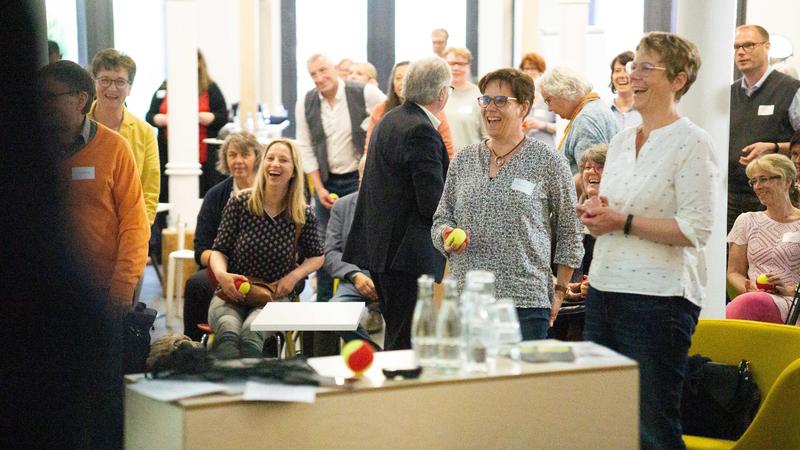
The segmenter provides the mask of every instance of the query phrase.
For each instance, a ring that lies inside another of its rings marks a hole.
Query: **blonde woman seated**
[[[800,273],[800,210],[796,206],[800,200],[800,192],[795,182],[797,174],[796,168],[790,159],[780,154],[769,154],[750,162],[746,169],[747,178],[761,204],[766,207],[766,211],[748,212],[741,214],[736,220],[728,236],[728,241],[730,245],[727,276],[728,283],[739,293],[726,308],[726,318],[752,320],[777,323],[785,323]],[[762,275],[767,276],[766,284],[757,278]]]
[[[323,264],[323,250],[317,230],[317,219],[305,202],[303,187],[303,173],[296,146],[288,140],[276,140],[268,145],[258,170],[253,188],[231,199],[225,208],[210,259],[210,266],[221,288],[234,303],[227,303],[215,295],[211,302],[208,317],[216,335],[213,351],[218,358],[261,357],[264,341],[269,333],[250,330],[250,325],[262,308],[251,308],[243,304],[244,297],[235,286],[235,281],[254,277],[270,282],[279,282],[275,296],[280,301],[289,301],[297,284],[312,272],[318,270]],[[298,265],[298,255],[305,259]],[[299,239],[294,238],[299,227]]]

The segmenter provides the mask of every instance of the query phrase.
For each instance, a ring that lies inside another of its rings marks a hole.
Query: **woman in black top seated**
[[[296,286],[309,274],[321,268],[323,261],[323,249],[317,230],[317,219],[306,204],[304,195],[303,172],[296,147],[290,140],[276,140],[268,145],[256,175],[254,188],[236,196],[226,205],[209,261],[210,267],[229,301],[214,295],[209,308],[209,322],[216,336],[212,350],[219,358],[260,357],[267,332],[251,330],[250,325],[263,308],[244,305],[244,297],[235,286],[235,281],[256,278],[269,283],[278,282],[273,301],[287,301],[293,296]],[[298,266],[298,258],[304,259]]]
[[[213,293],[207,270],[212,246],[218,230],[224,208],[230,198],[242,190],[252,187],[258,165],[262,158],[263,148],[254,135],[244,132],[229,135],[219,150],[217,161],[217,171],[230,176],[214,186],[206,193],[197,220],[194,243],[195,259],[201,269],[187,280],[185,288],[185,298],[183,310],[184,334],[194,340],[200,340],[202,333],[196,326],[207,321],[208,309]]]

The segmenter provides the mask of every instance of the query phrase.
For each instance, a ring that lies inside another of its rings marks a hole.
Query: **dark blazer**
[[[443,274],[445,259],[433,246],[430,237],[432,218],[441,197],[449,161],[443,139],[420,106],[409,101],[388,112],[376,126],[371,136],[365,170],[351,231],[345,247],[343,260],[377,273],[397,271],[418,275],[429,274],[440,280]]]
[[[199,212],[197,218],[194,243],[195,255],[195,260],[200,267],[204,267],[201,263],[200,258],[204,250],[211,250],[221,221],[223,211],[230,198],[233,187],[234,180],[232,176],[229,177],[209,189],[204,198]]]

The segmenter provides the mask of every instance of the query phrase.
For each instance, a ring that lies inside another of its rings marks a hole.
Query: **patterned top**
[[[579,173],[579,163],[582,155],[591,145],[603,143],[608,144],[618,131],[617,121],[610,109],[603,101],[598,99],[587,103],[574,119],[563,145],[561,149],[567,158],[572,174]]]
[[[298,265],[294,258],[295,248],[295,227],[286,212],[282,213],[274,219],[267,214],[262,217],[254,216],[246,206],[252,191],[249,190],[230,200],[224,209],[219,229],[212,248],[226,255],[228,259],[228,272],[262,279],[268,282],[275,282],[290,272]],[[301,257],[314,257],[323,255],[323,249],[317,230],[317,220],[311,209],[306,207],[306,222],[301,231],[298,248]]]
[[[468,146],[458,153],[450,165],[443,194],[434,217],[431,233],[434,246],[444,254],[441,232],[448,226],[461,228],[468,232],[471,240],[468,248],[463,254],[450,256],[450,270],[462,289],[466,272],[470,270],[487,270],[495,273],[497,298],[512,297],[518,307],[533,308],[550,308],[554,285],[551,280],[551,262],[572,267],[579,267],[583,253],[579,223],[575,211],[576,193],[566,160],[537,139],[528,138],[512,158],[506,162],[494,178],[489,178],[489,163],[490,151],[484,143]],[[551,255],[551,229],[556,231],[555,256]]]
[[[728,243],[747,246],[748,278],[754,281],[759,274],[766,273],[771,273],[779,276],[784,283],[797,283],[800,272],[800,220],[789,223],[783,223],[772,220],[765,212],[747,212],[740,215],[736,220],[728,236]],[[776,302],[784,319],[788,313],[788,302]],[[782,297],[790,302],[792,297]]]
[[[705,250],[712,228],[718,188],[718,165],[709,134],[686,118],[682,118],[670,124],[652,131],[637,155],[635,147],[637,128],[629,128],[616,135],[609,146],[599,194],[607,197],[611,208],[621,212],[650,218],[673,219],[691,245],[683,246],[663,244],[633,235],[625,236],[621,229],[597,237],[590,272],[591,286],[602,291],[669,297],[681,296],[702,308],[707,280]]]

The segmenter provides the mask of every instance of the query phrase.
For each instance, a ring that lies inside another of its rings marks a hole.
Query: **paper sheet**
[[[127,386],[132,390],[145,396],[162,401],[172,401],[195,396],[227,391],[228,387],[222,384],[208,382],[198,381],[162,380],[153,380],[143,378],[137,382]]]
[[[248,381],[245,386],[243,399],[247,401],[268,401],[291,402],[314,403],[316,395],[316,386],[300,385],[269,384],[257,381]]]

